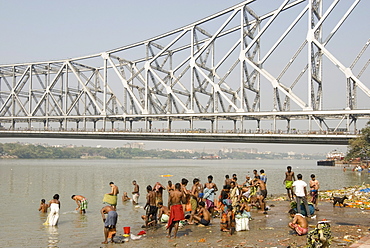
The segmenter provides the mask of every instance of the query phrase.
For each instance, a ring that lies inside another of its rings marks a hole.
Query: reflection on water
[[[58,247],[59,239],[59,237],[58,228],[54,226],[48,226],[50,227],[46,227],[46,229],[49,235],[48,242],[48,247]]]
[[[0,244],[6,247],[45,247],[47,243],[49,247],[97,247],[103,240],[103,222],[101,217],[100,210],[103,206],[102,201],[104,194],[110,192],[109,182],[113,181],[120,189],[119,200],[125,190],[131,199],[133,189],[132,180],[136,180],[140,186],[139,206],[135,207],[129,202],[119,201],[117,206],[118,218],[117,228],[118,233],[122,233],[122,227],[130,226],[133,233],[139,232],[143,223],[140,217],[144,212],[146,185],[154,185],[157,181],[164,185],[170,180],[174,183],[178,182],[185,176],[191,183],[194,177],[200,178],[201,183],[205,183],[208,175],[213,175],[215,182],[221,190],[225,175],[236,173],[240,182],[244,182],[246,174],[252,174],[253,169],[265,169],[268,178],[267,185],[268,194],[282,194],[286,192],[283,182],[287,165],[291,165],[295,174],[301,173],[304,181],[308,182],[310,174],[314,173],[319,181],[322,190],[333,189],[366,183],[370,183],[369,177],[370,173],[356,173],[351,171],[343,172],[341,168],[334,167],[316,166],[316,161],[302,160],[219,160],[215,161],[205,160],[0,160],[0,210],[2,214],[2,220],[0,224]],[[47,214],[38,213],[40,199],[50,200],[57,192],[60,196],[61,206],[58,227],[46,227],[41,224],[46,221]],[[85,195],[89,200],[89,207],[86,214],[82,216],[76,209],[76,202],[71,199],[71,195]],[[166,174],[174,175],[169,178],[159,177]],[[168,194],[164,193],[164,202],[167,202]],[[9,203],[12,203],[12,211],[9,211]]]
[[[87,215],[85,214],[78,214],[73,222],[74,227],[77,228],[82,228],[87,227],[88,219]]]

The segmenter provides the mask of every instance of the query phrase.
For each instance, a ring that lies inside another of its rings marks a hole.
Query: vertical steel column
[[[244,48],[244,30],[245,10],[245,6],[242,6],[240,10],[240,52],[239,56],[240,70],[240,104],[239,108],[242,109],[244,109],[245,103],[245,97],[244,99],[245,92],[245,88],[244,83],[245,85],[244,75],[244,71],[246,71],[244,67],[245,63],[243,58],[245,57],[245,54],[243,54]]]
[[[103,85],[104,83],[103,90],[103,104],[102,115],[106,115],[107,111],[107,95],[108,77],[108,67],[107,69],[108,62],[108,58],[104,58],[104,69],[103,76],[104,80]],[[108,53],[107,56],[110,56]],[[95,86],[96,88],[96,85]]]
[[[219,123],[218,116],[216,116],[215,119],[215,132],[218,133],[219,131]]]
[[[307,101],[309,110],[314,108],[313,103],[314,96],[312,95],[313,91],[312,66],[313,60],[312,55],[313,51],[312,46],[313,35],[312,31],[313,21],[313,10],[314,12],[313,6],[313,2],[316,0],[309,0],[308,20],[308,31],[307,36],[308,56],[308,82],[308,101]]]
[[[168,128],[167,132],[171,132],[172,127],[171,126],[172,122],[169,116],[168,119],[168,125],[167,123]]]
[[[13,68],[12,88],[11,92],[12,90],[12,112],[11,114],[13,118],[12,119],[11,129],[14,130],[15,130],[15,122],[14,118],[16,115],[16,102],[15,91],[16,81],[16,77],[15,72],[16,74],[16,69],[14,65]]]
[[[194,45],[195,47],[194,40],[194,31],[195,33],[194,26],[191,29],[191,33],[190,54],[190,94],[190,109],[193,113],[195,111],[194,106],[194,99],[195,89],[194,91],[195,83],[195,74],[194,76],[195,70],[195,65],[192,63],[195,63],[195,61],[193,61],[194,57]]]
[[[30,65],[29,78],[30,76],[29,85],[28,91],[29,89],[28,96],[28,114],[29,116],[32,110],[32,102],[33,88],[32,90],[33,85],[32,74],[33,69],[33,65]]]
[[[151,64],[150,66],[149,59],[149,49],[150,43],[146,43],[146,59],[144,67],[145,67],[145,80],[144,85],[145,83],[144,103],[144,110],[143,110],[145,114],[148,114],[149,112],[149,75],[150,71],[149,71]]]

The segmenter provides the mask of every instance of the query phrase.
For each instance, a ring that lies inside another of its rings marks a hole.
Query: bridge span
[[[164,130],[161,132],[152,131],[154,132],[135,131],[131,132],[117,131],[46,131],[39,131],[35,130],[29,131],[6,131],[2,130],[0,133],[0,137],[5,138],[44,138],[67,139],[93,139],[116,140],[169,141],[200,142],[213,142],[236,143],[269,143],[292,144],[310,144],[333,145],[347,145],[350,139],[356,138],[356,134],[346,134],[330,133],[326,134],[306,133],[289,134],[285,133],[233,133],[229,132],[223,133],[192,132],[188,131],[168,132]]]
[[[348,140],[354,137],[370,118],[369,44],[368,30],[358,29],[355,24],[368,12],[362,11],[367,1],[355,0],[248,0],[193,23],[143,41],[88,56],[50,61],[0,65],[0,137],[27,137],[50,138],[190,141],[324,144],[348,144]],[[186,129],[191,131],[175,132],[178,127]],[[296,129],[307,130],[305,134],[296,133]],[[204,128],[205,122],[207,132],[193,132]],[[233,131],[229,133],[220,133],[225,128]],[[135,132],[139,127],[145,132]],[[257,131],[248,133],[249,128]],[[268,134],[260,131],[269,129]],[[156,132],[161,129],[169,132]],[[126,132],[115,132],[122,129]]]

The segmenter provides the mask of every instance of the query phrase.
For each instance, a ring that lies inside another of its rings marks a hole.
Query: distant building
[[[186,149],[157,149],[160,151],[164,151],[177,152],[181,152],[190,153],[192,154],[196,152],[194,150]]]
[[[122,147],[125,148],[136,148],[144,150],[145,148],[145,144],[143,143],[135,142],[133,143],[127,143]]]
[[[225,153],[240,152],[252,154],[254,154],[258,153],[258,149],[254,148],[224,148],[220,150]]]

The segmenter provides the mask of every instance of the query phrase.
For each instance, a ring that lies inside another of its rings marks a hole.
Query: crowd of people
[[[209,226],[213,218],[220,218],[220,231],[232,233],[237,229],[237,220],[243,219],[252,220],[251,209],[257,209],[257,214],[266,214],[269,209],[266,205],[267,189],[267,175],[262,168],[260,171],[254,170],[252,175],[246,175],[245,180],[239,181],[236,174],[230,176],[225,174],[225,179],[220,191],[213,181],[213,176],[209,175],[204,185],[199,178],[194,178],[191,186],[188,179],[182,178],[180,182],[174,184],[169,180],[165,186],[158,182],[153,185],[147,185],[146,189],[145,214],[141,216],[144,222],[143,228],[155,227],[158,223],[165,223],[170,238],[172,234],[176,238],[180,224],[198,225]],[[308,206],[308,198],[307,187],[309,187],[310,201],[318,212],[317,206],[319,183],[312,173],[309,184],[305,183],[301,174],[297,174],[297,181],[290,165],[288,166],[283,183],[287,190],[287,200],[296,202],[296,209],[292,208],[289,213],[293,219],[288,225],[299,235],[307,234],[308,230],[307,217],[312,217]],[[103,201],[105,205],[100,211],[104,224],[104,243],[108,243],[109,238],[112,242],[116,232],[116,227],[118,216],[116,210],[119,189],[114,183],[110,181],[111,192],[105,194]],[[50,212],[44,224],[53,226],[58,224],[60,206],[59,195],[55,194],[52,200],[46,203],[45,198],[41,200],[39,211],[46,212],[49,207]],[[133,184],[132,200],[125,191],[122,196],[122,202],[131,200],[133,205],[138,205],[140,196],[140,187],[134,179]],[[75,201],[81,214],[85,214],[88,202],[86,197],[79,195],[72,195],[71,199]],[[167,207],[164,203],[164,190],[168,193]],[[305,211],[302,215],[301,202]]]

